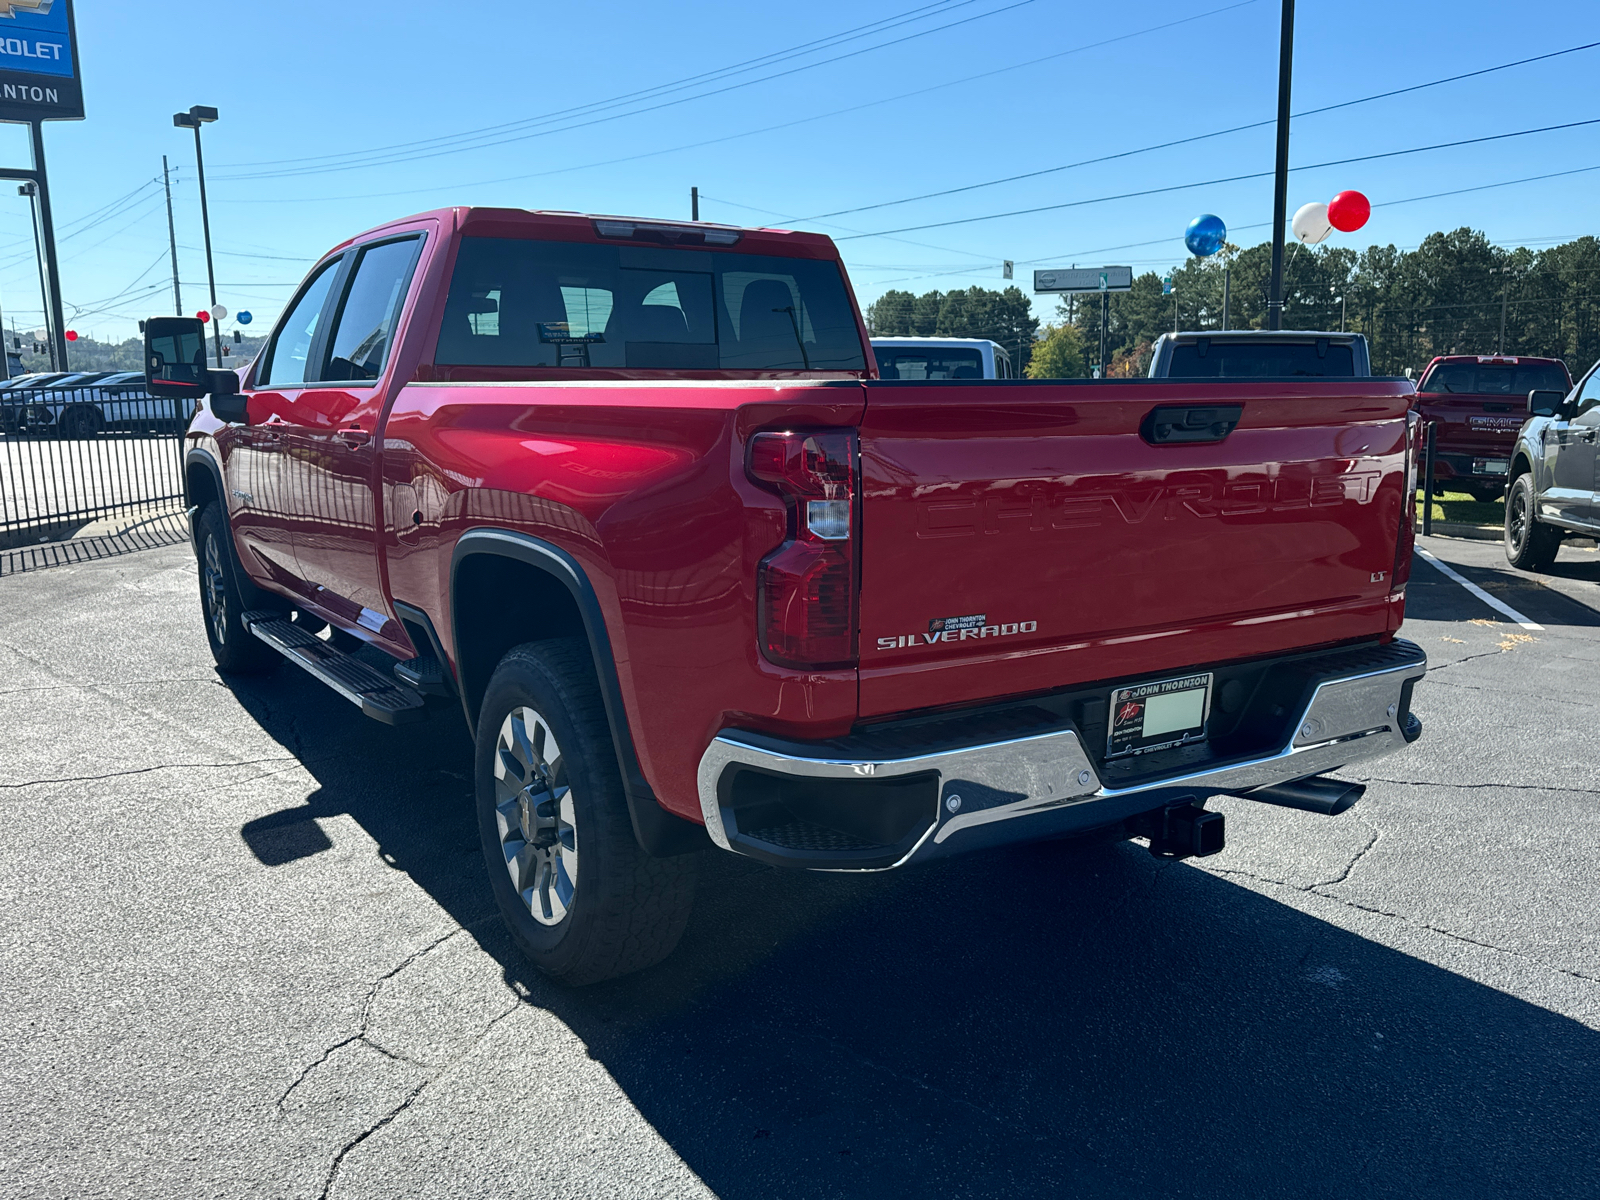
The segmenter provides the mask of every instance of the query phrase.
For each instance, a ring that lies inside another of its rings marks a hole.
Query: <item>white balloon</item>
[[[221,321],[225,319],[228,315],[228,309],[224,306],[219,304],[213,307],[211,314],[214,320]],[[1325,214],[1326,207],[1324,204],[1324,220],[1326,219]]]
[[[1306,245],[1315,245],[1325,240],[1331,231],[1332,227],[1328,217],[1328,204],[1320,202],[1313,202],[1306,204],[1296,211],[1292,220],[1291,229],[1297,240]]]

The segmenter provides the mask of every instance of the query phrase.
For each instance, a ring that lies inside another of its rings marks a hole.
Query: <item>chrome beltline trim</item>
[[[702,814],[712,841],[723,849],[733,850],[721,817],[717,786],[726,767],[736,763],[777,773],[819,778],[887,778],[931,770],[939,772],[942,804],[945,783],[953,779],[971,780],[993,790],[1025,793],[1023,799],[996,807],[947,814],[941,806],[940,816],[910,851],[890,867],[830,869],[843,870],[886,870],[906,864],[930,843],[938,846],[957,833],[980,826],[1084,804],[1176,789],[1191,789],[1209,794],[1236,792],[1319,774],[1388,753],[1406,745],[1398,717],[1399,696],[1406,681],[1424,676],[1426,660],[1320,681],[1294,725],[1287,744],[1275,752],[1242,762],[1159,778],[1120,788],[1106,786],[1073,728],[902,758],[872,757],[808,757],[769,749],[744,741],[736,729],[722,732],[708,745],[697,770]],[[1076,781],[1086,771],[1089,781],[1081,785]]]

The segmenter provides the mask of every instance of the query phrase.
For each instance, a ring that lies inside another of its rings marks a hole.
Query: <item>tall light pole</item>
[[[192,128],[194,132],[199,186],[210,303],[212,311],[217,307],[217,300],[209,225],[209,221],[201,139],[201,125],[218,120],[217,108],[204,106],[194,106],[186,113],[174,114],[173,121],[175,127]],[[213,318],[212,323],[215,347],[216,364],[220,369],[222,365],[222,349],[219,323]]]
[[[1270,281],[1267,311],[1267,327],[1271,330],[1281,329],[1283,306],[1283,277],[1287,200],[1294,9],[1294,0],[1282,0],[1274,200],[1273,232]]]
[[[47,281],[46,262],[40,232],[39,209],[39,190],[35,181],[28,181],[18,186],[18,194],[28,197],[33,218],[33,228],[40,281],[46,339],[49,347],[50,370],[60,370],[65,368],[64,357],[58,366],[57,345],[55,331],[51,319],[50,290]]]

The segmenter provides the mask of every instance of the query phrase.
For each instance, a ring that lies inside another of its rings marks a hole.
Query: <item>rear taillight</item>
[[[1397,540],[1396,556],[1391,575],[1391,594],[1402,592],[1409,578],[1415,541],[1415,519],[1417,503],[1418,467],[1422,434],[1422,420],[1418,413],[1410,411],[1407,415],[1403,480],[1405,490],[1402,501]],[[1424,502],[1431,502],[1431,497],[1425,497]]]
[[[780,665],[810,668],[853,666],[856,658],[856,560],[855,531],[857,436],[853,429],[757,433],[749,440],[748,472],[752,479],[783,497],[788,511],[787,541],[762,560],[758,572],[759,630],[764,656]]]

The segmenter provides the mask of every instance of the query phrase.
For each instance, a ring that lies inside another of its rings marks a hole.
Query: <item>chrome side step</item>
[[[279,613],[260,611],[242,613],[242,621],[250,633],[361,709],[364,714],[387,724],[398,725],[422,719],[426,713],[426,701],[419,692],[384,676],[381,672],[314,636]]]

